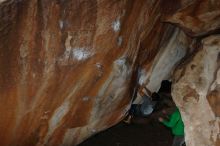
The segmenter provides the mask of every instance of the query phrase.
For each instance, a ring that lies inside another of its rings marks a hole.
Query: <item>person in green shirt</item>
[[[160,117],[159,120],[162,123],[166,126],[172,129],[172,132],[174,136],[174,138],[172,146],[182,146],[184,143],[185,142],[184,137],[184,124],[182,120],[181,115],[178,108],[176,108],[174,112],[169,116],[169,120],[166,120]]]

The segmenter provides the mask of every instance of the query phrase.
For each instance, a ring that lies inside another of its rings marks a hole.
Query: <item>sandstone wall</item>
[[[174,76],[174,83],[172,91],[172,94],[177,105],[180,108],[183,119],[185,126],[186,139],[187,145],[192,146],[218,146],[220,141],[220,132],[219,125],[220,121],[219,114],[219,109],[220,97],[219,88],[220,82],[219,84],[220,75],[219,77],[220,70],[219,66],[220,56],[220,35],[208,37],[202,40],[202,43],[198,51],[183,64],[181,64],[181,67],[176,70]]]
[[[204,143],[212,146],[217,139],[218,130],[219,102],[218,72],[219,66],[219,36],[204,37],[218,33],[219,27],[219,0],[169,0],[169,2],[162,0],[155,1],[151,0],[0,0],[0,135],[0,146],[55,146],[60,145],[64,146],[75,145],[92,135],[113,125],[120,121],[126,114],[134,97],[134,92],[138,84],[146,86],[152,91],[157,91],[162,79],[171,79],[173,70],[178,66],[174,78],[175,82],[173,95],[177,104],[181,109],[186,125],[187,145]],[[188,65],[179,65],[179,62],[188,58],[192,62],[200,60],[208,64],[197,61],[195,72],[189,70],[189,74],[182,73],[179,77],[178,70],[187,70]],[[191,97],[186,105],[183,97],[191,91],[198,94],[195,101]],[[190,127],[196,128],[200,125],[205,125],[208,132],[206,136],[203,130],[191,132]],[[201,84],[196,82],[198,78],[192,79],[197,73],[207,77],[201,79]],[[196,119],[195,112],[203,108],[203,104],[205,107]],[[187,91],[180,91],[176,89],[184,89],[187,83]],[[201,38],[203,43],[203,47],[199,46]],[[204,113],[208,116],[201,120]],[[193,106],[197,106],[198,110],[193,110]],[[197,71],[198,66],[202,66],[201,70]],[[186,78],[184,81],[176,78]],[[212,90],[208,90],[212,84]],[[203,91],[201,96],[199,90]]]

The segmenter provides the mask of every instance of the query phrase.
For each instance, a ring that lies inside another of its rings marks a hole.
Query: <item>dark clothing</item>
[[[146,96],[144,96],[143,99],[144,100],[142,104],[141,103],[141,108],[140,109],[143,116],[147,116],[151,114],[153,111],[156,104],[156,101],[152,101],[150,97]]]
[[[130,111],[130,115],[132,115],[138,117],[145,117],[151,114],[152,113],[157,102],[156,101],[152,101],[150,97],[146,96],[143,96],[143,103],[141,104],[132,104]]]
[[[140,108],[141,104],[132,104],[130,110],[129,111],[129,115],[136,116],[136,117],[140,117],[141,115]]]
[[[175,136],[173,142],[172,146],[183,146],[184,142],[185,142],[184,137],[185,136]]]

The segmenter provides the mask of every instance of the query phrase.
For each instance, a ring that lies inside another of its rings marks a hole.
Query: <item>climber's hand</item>
[[[161,122],[163,122],[164,119],[160,117],[159,118],[158,120]]]

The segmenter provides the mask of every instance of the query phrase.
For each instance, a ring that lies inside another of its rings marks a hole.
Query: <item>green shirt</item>
[[[172,133],[175,135],[181,136],[184,135],[184,125],[182,120],[181,115],[178,109],[175,110],[175,111],[170,117],[169,121],[165,120],[162,122],[165,126],[170,127],[172,129]]]

